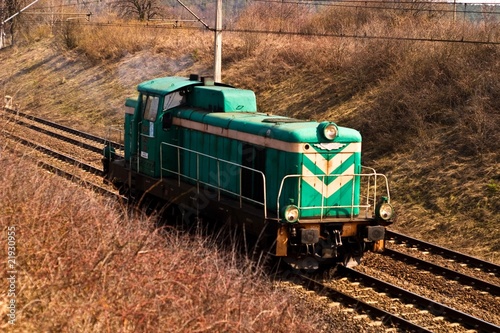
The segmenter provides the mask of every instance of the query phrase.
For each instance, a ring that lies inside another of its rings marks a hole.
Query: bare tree
[[[133,17],[138,19],[142,21],[151,19],[156,17],[161,16],[161,8],[158,3],[158,0],[122,0],[117,2],[115,6],[116,6],[122,16],[127,17]]]
[[[7,21],[6,20],[13,15],[19,11],[21,7],[21,5],[18,0],[1,0],[0,7],[0,30],[2,45],[3,46],[4,39],[8,33],[11,38],[11,44],[14,44],[14,33],[16,30],[18,17],[13,18]]]

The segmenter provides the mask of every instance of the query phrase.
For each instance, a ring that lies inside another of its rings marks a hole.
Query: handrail
[[[116,149],[114,153],[115,155],[117,150],[121,150],[125,153],[125,148],[123,144],[123,138],[124,138],[122,126],[112,125],[108,127],[104,139],[104,147],[110,146],[110,148],[103,151],[104,156],[110,161],[113,157],[112,149]],[[117,132],[118,140],[115,140],[117,137],[111,134]],[[118,145],[118,147],[115,146]]]
[[[140,167],[141,145],[140,146],[141,141],[140,136],[142,129],[142,121],[139,121],[137,125],[137,129],[136,130],[138,134],[137,144],[136,147],[136,163],[137,173],[141,172],[140,171]],[[131,161],[131,166],[132,164],[132,159]]]
[[[237,196],[242,208],[243,200],[263,206],[265,219],[268,215],[267,208],[267,183],[265,175],[262,171],[234,162],[215,157],[201,152],[165,142],[161,142],[160,147],[160,178],[163,179],[165,172],[175,175],[179,186],[182,179],[187,179],[196,183],[196,190],[199,195],[200,191],[200,185],[216,189],[217,193],[217,200],[221,201],[221,193],[227,193]],[[324,193],[325,180],[329,177],[347,177],[352,179],[351,203],[347,205],[339,205],[327,206],[324,194],[320,205],[316,206],[302,207],[301,200],[302,191],[298,188],[298,201],[297,205],[300,210],[305,210],[320,209],[320,221],[322,221],[327,217],[325,211],[329,209],[350,209],[350,220],[354,219],[354,213],[355,209],[364,210],[365,219],[373,216],[373,209],[377,203],[378,187],[378,177],[381,177],[385,188],[382,192],[385,192],[388,202],[390,202],[390,197],[388,181],[386,175],[378,173],[372,168],[360,166],[370,171],[366,173],[332,174],[307,175],[297,174],[286,175],[282,178],[277,196],[276,205],[276,216],[280,217],[280,200],[283,193],[284,186],[286,179],[295,178],[302,180],[309,177],[313,177],[322,179],[322,193]],[[242,169],[251,171],[262,178],[263,190],[263,202],[246,196],[242,194],[243,190],[242,182],[243,174]],[[239,191],[234,191],[221,184],[221,178],[225,172],[221,166],[223,163],[229,166],[236,166],[239,170]],[[194,154],[196,165],[193,176],[182,172],[182,163],[181,152]],[[200,158],[204,158],[216,162],[216,174],[211,173],[208,181],[204,181],[202,176]],[[164,149],[175,149],[177,158],[177,170],[171,169],[164,167]],[[366,202],[362,203],[363,198],[360,195],[360,201],[355,205],[356,198],[355,193],[356,184],[354,178],[359,178],[360,193],[366,185]]]
[[[374,196],[376,197],[377,184],[376,181],[378,176],[382,177],[384,179],[385,183],[385,191],[387,198],[387,202],[390,203],[390,191],[387,177],[383,174],[377,173],[375,169],[371,167],[368,167],[361,165],[362,170],[363,168],[371,170],[373,175],[375,176],[374,179],[374,187],[375,191]]]
[[[110,142],[115,142],[121,145],[123,145],[124,136],[123,134],[124,130],[122,126],[116,125],[111,125],[107,127],[107,128],[105,140],[105,143]],[[113,135],[112,133],[116,133],[115,132],[119,133],[117,135]],[[118,137],[118,140],[117,140],[113,138]]]
[[[387,195],[388,202],[390,202],[390,195],[387,177],[383,174],[379,174],[372,168],[368,168],[373,172],[371,173],[334,174],[306,175],[297,174],[287,175],[282,179],[277,196],[277,216],[280,216],[280,200],[286,179],[296,178],[302,180],[305,178],[321,178],[323,183],[322,188],[322,193],[324,193],[324,183],[325,177],[353,177],[360,177],[360,185],[361,187],[362,178],[366,179],[367,185],[367,197],[366,204],[354,204],[354,180],[352,185],[353,187],[352,191],[351,204],[349,205],[340,205],[328,206],[324,205],[325,198],[323,194],[322,195],[321,206],[315,206],[301,207],[301,190],[298,191],[298,199],[297,208],[300,210],[320,209],[320,221],[322,221],[324,217],[324,210],[330,209],[351,208],[351,221],[354,217],[354,208],[365,209],[365,217],[368,218],[370,208],[375,205],[377,192],[377,177],[383,178],[385,185],[385,192]],[[371,182],[372,177],[374,180],[374,186],[373,195],[370,194]],[[370,202],[370,198],[372,198],[373,206]]]
[[[169,172],[177,176],[179,185],[182,178],[188,179],[197,182],[197,193],[200,194],[200,184],[217,189],[217,201],[221,200],[220,192],[224,192],[238,196],[240,203],[240,208],[242,207],[243,199],[250,202],[263,206],[264,216],[267,220],[267,210],[266,179],[265,175],[262,171],[233,162],[229,161],[183,147],[165,142],[162,142],[160,146],[160,165],[161,167],[160,178],[163,179],[163,171]],[[221,171],[220,164],[224,163],[235,166],[241,169],[249,170],[258,174],[262,177],[263,187],[263,202],[261,202],[245,196],[242,193],[242,171],[239,172],[239,193],[237,193],[225,188],[221,184]],[[217,185],[202,181],[200,175],[200,156],[217,162],[217,176],[216,174]],[[196,178],[181,173],[181,162],[180,153],[181,151],[196,154]],[[174,147],[177,151],[177,171],[168,169],[163,167],[163,146]]]

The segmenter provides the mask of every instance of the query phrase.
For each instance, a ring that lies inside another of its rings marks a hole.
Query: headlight
[[[379,215],[382,219],[387,220],[391,219],[393,214],[393,209],[391,205],[389,203],[385,203],[381,205],[379,211]]]
[[[382,199],[377,206],[376,211],[376,216],[384,220],[389,220],[393,217],[394,211],[393,207],[387,202],[387,198],[383,197]]]
[[[338,129],[337,125],[333,123],[330,123],[326,125],[323,130],[323,133],[326,139],[330,140],[334,140],[337,137],[338,133]]]
[[[299,215],[299,210],[296,206],[292,205],[290,205],[286,207],[284,211],[284,217],[287,222],[293,223],[298,221]]]

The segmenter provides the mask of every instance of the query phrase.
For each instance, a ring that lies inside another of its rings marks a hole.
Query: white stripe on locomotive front
[[[328,178],[328,173],[324,178],[315,174],[311,171],[304,165],[302,169],[303,180],[313,188],[320,194],[324,197],[328,198],[337,192],[344,185],[353,179],[355,168],[354,164],[353,164],[333,180],[330,184],[326,185],[323,180]]]

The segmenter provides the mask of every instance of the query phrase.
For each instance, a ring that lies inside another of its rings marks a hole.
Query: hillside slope
[[[500,125],[500,53],[498,47],[431,45],[421,51],[416,44],[360,41],[353,45],[338,45],[346,42],[320,44],[322,40],[268,37],[250,52],[243,49],[244,41],[233,35],[224,40],[223,79],[226,83],[255,90],[260,111],[321,120],[326,119],[361,130],[364,140],[364,163],[388,175],[392,186],[392,199],[399,213],[394,229],[496,262],[500,262],[500,180],[499,161],[500,135],[497,130]],[[168,75],[207,74],[211,73],[211,35],[203,34],[184,50],[169,51],[176,45],[171,36],[168,44],[161,41],[115,58],[97,61],[80,49],[69,51],[55,40],[47,39],[28,45],[0,50],[0,95],[11,95],[20,109],[103,136],[108,125],[121,123],[124,98],[135,95],[135,86],[143,80]],[[300,50],[289,47],[298,43],[302,46]]]

